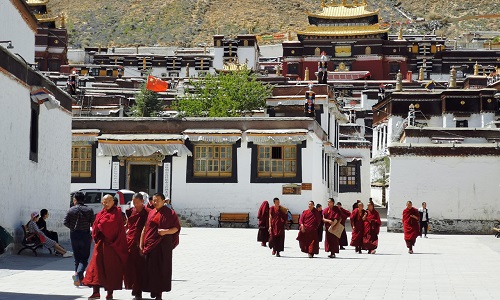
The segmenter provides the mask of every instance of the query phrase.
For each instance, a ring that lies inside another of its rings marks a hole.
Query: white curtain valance
[[[201,135],[192,134],[188,135],[185,135],[185,138],[190,140],[191,142],[196,143],[210,143],[229,144],[233,144],[237,142],[237,141],[241,139],[241,136],[237,136],[215,135]]]
[[[188,156],[192,156],[191,152],[185,145],[181,144],[139,144],[129,143],[131,144],[123,143],[118,144],[114,143],[104,143],[99,143],[98,154],[100,156],[149,156],[155,153],[160,153],[167,156],[172,155],[178,154],[180,156],[186,155]]]
[[[247,142],[253,142],[253,143],[258,145],[273,144],[298,144],[306,140],[307,140],[307,135],[295,135],[287,136],[271,135],[267,136],[255,135],[251,135],[247,136]]]

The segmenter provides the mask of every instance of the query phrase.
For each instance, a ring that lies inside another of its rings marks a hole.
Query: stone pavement
[[[341,252],[337,259],[328,259],[322,248],[317,258],[309,259],[306,254],[300,252],[296,238],[297,230],[287,231],[284,253],[281,258],[271,256],[271,251],[256,242],[257,229],[215,228],[182,228],[180,244],[174,251],[173,291],[165,295],[164,299],[374,299],[500,299],[500,240],[491,235],[485,236],[461,235],[429,235],[429,239],[417,239],[414,255],[408,255],[402,233],[387,233],[384,227],[380,237],[379,248],[376,255],[355,254],[352,247]],[[92,293],[88,287],[73,287],[71,278],[74,259],[49,256],[47,251],[35,258],[29,251],[19,255],[0,255],[0,300],[32,299],[36,300],[49,299],[66,300],[85,299]],[[115,299],[131,299],[130,291],[115,291]]]

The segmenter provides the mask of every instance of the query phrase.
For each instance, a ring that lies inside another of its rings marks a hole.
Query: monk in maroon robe
[[[314,257],[314,254],[319,254],[319,244],[317,232],[317,229],[320,223],[321,216],[317,209],[316,210],[313,201],[309,201],[308,205],[308,209],[303,211],[299,219],[299,231],[297,239],[299,241],[299,245],[302,252],[308,253],[309,258]]]
[[[269,242],[269,247],[273,249],[272,251],[272,255],[277,255],[275,256],[280,257],[280,252],[284,251],[285,231],[285,227],[287,219],[287,212],[286,208],[280,206],[280,201],[277,197],[273,199],[274,204],[269,211],[269,231],[270,235]]]
[[[142,194],[136,193],[133,197],[132,202],[134,207],[127,209],[126,214],[128,218],[126,229],[127,229],[127,243],[128,255],[126,267],[124,275],[124,284],[126,289],[131,289],[134,299],[142,299],[142,281],[144,270],[144,266],[145,262],[139,247],[141,234],[146,222],[148,214],[150,210],[144,206],[144,200]]]
[[[329,198],[327,204],[328,202],[328,207],[323,210],[323,219],[325,227],[325,252],[330,252],[329,258],[335,258],[337,253],[339,253],[339,238],[334,235],[328,231],[330,226],[334,226],[342,220],[342,214],[339,208],[335,204],[333,198]]]
[[[153,201],[154,209],[149,212],[146,223],[141,236],[140,244],[145,260],[143,284],[143,291],[150,292],[152,297],[156,299],[162,299],[162,292],[168,292],[171,290],[172,274],[172,255],[173,249],[179,244],[180,223],[175,211],[165,206],[166,200],[163,194],[158,193],[153,196]]]
[[[363,244],[363,248],[371,254],[375,254],[378,246],[378,235],[380,231],[381,221],[379,213],[375,210],[373,202],[368,203],[367,215],[364,221],[364,229]]]
[[[351,241],[350,245],[355,247],[355,251],[358,253],[362,253],[363,240],[364,232],[364,222],[363,218],[365,218],[367,213],[364,209],[364,206],[362,202],[358,202],[358,208],[354,209],[351,214],[350,219],[352,230],[352,234]]]
[[[323,213],[322,205],[318,203],[317,205],[316,203],[316,209],[320,212],[321,218],[320,223],[317,230],[318,236],[318,242],[322,242],[323,240],[324,222],[323,223],[322,211]]]
[[[348,245],[348,241],[345,226],[346,221],[350,216],[351,212],[343,208],[341,203],[340,202],[336,202],[338,203],[336,204],[339,209],[341,213],[341,223],[344,227],[344,229],[341,236],[339,240],[340,250],[345,250],[345,248],[344,247]]]
[[[107,293],[106,299],[113,299],[113,290],[122,290],[122,285],[124,268],[127,257],[127,245],[121,209],[115,205],[113,196],[109,195],[105,195],[102,200],[103,209],[97,215],[92,227],[92,236],[95,243],[92,258],[88,267],[87,272],[82,284],[93,288],[93,294],[87,299],[100,299],[99,288],[103,286]]]
[[[269,239],[269,204],[267,200],[262,203],[260,207],[257,215],[258,221],[259,230],[258,231],[257,241],[260,241],[262,246],[265,247]]]
[[[413,247],[415,244],[417,238],[420,234],[419,221],[419,213],[417,209],[412,206],[412,202],[408,200],[406,209],[403,211],[402,222],[403,222],[404,238],[410,254],[413,254]]]

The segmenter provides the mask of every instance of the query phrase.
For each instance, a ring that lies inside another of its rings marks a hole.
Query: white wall
[[[407,200],[412,200],[415,207],[420,207],[421,202],[427,202],[433,230],[437,230],[449,232],[491,232],[490,222],[499,219],[500,213],[500,158],[493,156],[442,157],[408,156],[391,157],[391,172],[389,197],[388,226],[389,230],[400,230],[401,215]]]
[[[302,183],[312,183],[312,191],[302,191],[302,195],[282,195],[282,187],[285,183],[250,183],[250,163],[251,151],[244,139],[237,150],[238,160],[238,183],[186,183],[186,166],[187,160],[186,156],[173,158],[172,171],[172,203],[177,211],[195,224],[201,226],[205,225],[216,226],[218,217],[220,212],[250,212],[250,225],[256,226],[257,222],[256,214],[262,201],[267,200],[271,203],[274,197],[280,198],[281,204],[287,207],[293,213],[300,213],[307,208],[307,201],[312,200],[326,205],[328,195],[326,188],[322,182],[321,173],[321,143],[318,138],[309,136],[307,142],[307,147],[302,150]]]
[[[71,183],[71,191],[76,191],[80,189],[87,189],[91,188],[102,189],[107,189],[111,188],[111,175],[112,161],[111,157],[97,156],[96,159],[96,183]],[[99,149],[96,150],[99,152]]]
[[[38,163],[31,161],[29,157],[30,149],[31,100],[28,88],[0,72],[0,102],[3,106],[0,110],[0,155],[2,159],[0,171],[0,187],[4,194],[11,196],[3,199],[0,208],[0,225],[6,228],[10,232],[19,231],[19,226],[26,223],[30,218],[30,213],[45,208],[49,210],[50,217],[47,221],[49,229],[58,231],[61,240],[68,239],[68,233],[62,225],[62,220],[68,207],[70,186],[71,126],[71,114],[61,108],[49,110],[44,105],[40,105],[39,122],[39,128]]]
[[[366,204],[368,200],[371,196],[371,185],[370,162],[370,148],[342,148],[338,150],[342,156],[347,157],[357,157],[361,158],[362,162],[360,169],[361,192],[356,192],[342,193],[338,193],[339,201],[343,203],[353,203],[359,199]]]
[[[12,53],[18,53],[29,63],[34,63],[35,49],[35,33],[28,25],[25,21],[17,8],[9,1],[3,0],[0,9],[0,32],[0,40],[4,41],[7,40],[11,40],[14,47],[13,49],[7,49]],[[6,48],[8,44],[2,43],[0,46]]]

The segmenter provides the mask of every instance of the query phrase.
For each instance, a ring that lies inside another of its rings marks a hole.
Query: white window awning
[[[184,138],[182,135],[166,134],[104,134],[98,137],[99,146],[98,151],[98,155],[103,156],[149,156],[155,153],[160,153],[163,155],[173,155],[177,154],[180,156],[185,155],[192,156],[191,152],[184,144]]]
[[[72,130],[72,142],[92,142],[92,143],[97,141],[97,138],[101,130],[97,129],[81,129],[79,130]]]
[[[183,132],[185,139],[189,139],[192,143],[210,143],[229,144],[233,144],[240,140],[242,132],[241,130],[233,129],[190,129]]]
[[[308,130],[304,129],[288,129],[266,130],[251,130],[253,129],[245,131],[246,135],[247,142],[251,142],[258,145],[281,144],[298,144],[306,140],[307,140]]]

